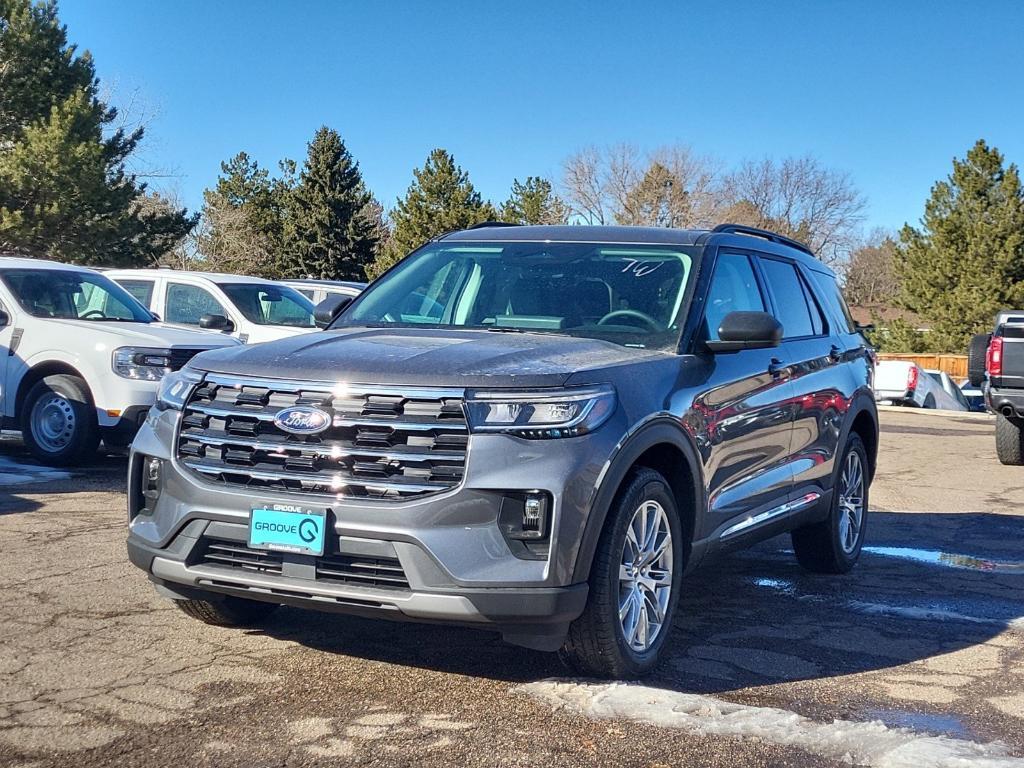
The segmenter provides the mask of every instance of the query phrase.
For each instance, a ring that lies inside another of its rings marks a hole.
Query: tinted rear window
[[[834,277],[828,274],[815,271],[809,271],[818,296],[825,308],[832,321],[833,328],[851,333],[855,332],[856,327],[851,314]]]

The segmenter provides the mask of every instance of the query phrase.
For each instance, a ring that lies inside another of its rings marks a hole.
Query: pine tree
[[[501,221],[527,225],[567,224],[569,216],[568,207],[553,191],[551,182],[541,177],[529,176],[524,183],[514,180],[509,199],[501,206]]]
[[[682,180],[676,177],[669,169],[659,162],[652,162],[639,182],[629,189],[624,200],[622,210],[616,213],[616,222],[623,225],[664,227],[685,226],[691,219],[689,196]]]
[[[261,167],[244,152],[240,152],[228,161],[221,163],[221,174],[214,189],[204,191],[204,203],[199,248],[204,257],[204,268],[214,271],[255,275],[270,278],[283,276],[285,214],[291,189],[290,170],[293,164],[282,162],[283,179],[272,179],[268,171]]]
[[[409,187],[405,198],[398,201],[390,216],[393,227],[390,241],[386,250],[380,254],[366,274],[373,278],[409,253],[437,235],[489,220],[497,220],[498,214],[491,203],[485,202],[473,186],[467,174],[445,149],[433,149],[422,169],[414,169],[414,181]]]
[[[365,277],[367,267],[372,263],[379,234],[371,205],[372,197],[365,187],[358,165],[345,146],[339,134],[330,128],[320,127],[308,147],[308,154],[297,184],[291,194],[290,203],[291,218],[286,241],[286,274],[295,277],[312,277],[324,279],[360,280]]]
[[[954,158],[952,175],[933,186],[919,230],[908,225],[901,230],[897,274],[900,284],[900,303],[931,323],[931,331],[926,338],[931,351],[964,353],[971,335],[988,329],[997,310],[1021,306],[1024,301],[1024,194],[1016,165],[1005,167],[1003,155],[980,139],[962,160]]]
[[[99,84],[91,57],[67,43],[66,29],[59,23],[55,2],[35,4],[28,0],[0,0],[0,250],[11,250],[34,256],[48,256],[72,262],[128,266],[152,264],[185,236],[196,222],[182,209],[156,208],[145,203],[146,186],[126,170],[126,162],[142,140],[143,130],[113,129],[118,112],[99,99]]]

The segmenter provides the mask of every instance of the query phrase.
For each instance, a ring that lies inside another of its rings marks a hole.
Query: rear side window
[[[816,335],[820,333],[821,320],[819,312],[817,332],[803,285],[795,266],[787,262],[762,257],[761,262],[765,278],[775,301],[775,315],[783,327],[783,338],[795,338]]]
[[[116,280],[126,291],[147,308],[152,308],[152,300],[154,288],[154,281],[148,280],[124,279]]]
[[[855,332],[856,328],[851,314],[834,277],[828,274],[810,270],[810,274],[818,295],[824,304],[826,310],[833,321],[833,328],[844,329],[849,333]]]
[[[721,253],[718,258],[708,295],[705,315],[707,326],[707,338],[713,341],[719,339],[718,331],[724,317],[732,311],[765,311],[765,305],[749,257],[743,254],[729,253]]]

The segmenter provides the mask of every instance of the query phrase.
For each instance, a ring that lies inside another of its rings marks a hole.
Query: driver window
[[[749,257],[739,253],[720,253],[717,262],[707,298],[705,314],[707,340],[719,340],[718,330],[724,317],[732,311],[765,311],[765,305]]]
[[[225,309],[216,298],[203,288],[191,285],[175,283],[169,283],[167,287],[165,307],[165,322],[172,323],[198,326],[201,316],[208,314],[217,314],[230,317]]]

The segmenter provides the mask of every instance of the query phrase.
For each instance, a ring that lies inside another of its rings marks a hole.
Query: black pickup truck
[[[970,383],[983,389],[986,408],[997,415],[996,432],[997,455],[1003,465],[1024,466],[1024,310],[1000,312],[996,317],[994,333],[975,335],[971,340],[968,352],[968,372]]]

